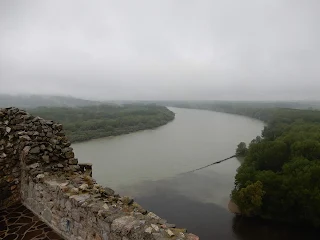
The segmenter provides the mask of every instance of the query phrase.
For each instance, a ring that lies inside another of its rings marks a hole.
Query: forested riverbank
[[[245,156],[243,164],[239,168],[235,177],[235,187],[231,195],[232,200],[237,204],[241,211],[242,215],[249,216],[256,216],[277,221],[288,222],[294,224],[311,225],[316,227],[320,227],[320,111],[270,107],[263,107],[258,105],[248,105],[230,102],[228,103],[220,103],[199,105],[191,104],[180,105],[180,107],[204,109],[242,115],[261,120],[267,123],[261,135],[252,140],[248,147],[244,143],[238,144],[237,154]]]
[[[268,124],[262,132],[262,136],[252,140],[248,147],[244,152],[245,157],[244,162],[239,168],[235,180],[235,188],[232,193],[232,199],[239,207],[243,215],[250,216],[259,216],[263,218],[288,222],[296,224],[312,225],[313,226],[320,227],[320,141],[320,111],[285,109],[267,109],[261,112],[269,116],[266,119]]]
[[[173,120],[176,115],[164,106],[127,104],[121,106],[113,105],[106,105],[90,106],[70,108],[71,107],[41,107],[28,110],[31,114],[47,119],[50,119],[59,122],[63,124],[66,134],[72,142],[77,142],[104,137],[120,135],[147,129],[152,129],[164,125]]]

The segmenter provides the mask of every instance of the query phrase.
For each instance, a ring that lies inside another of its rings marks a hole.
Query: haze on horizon
[[[320,84],[320,0],[245,0],[241,1],[233,0],[220,1],[216,0],[163,0],[159,1],[141,0],[97,0],[93,1],[77,0],[52,1],[44,0],[27,1],[23,0],[1,0],[0,5],[0,93],[17,94],[37,94],[70,95],[89,99],[106,100],[213,100],[319,100]]]

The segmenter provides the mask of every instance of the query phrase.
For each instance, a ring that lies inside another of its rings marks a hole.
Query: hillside
[[[85,106],[89,106],[101,104],[101,102],[81,99],[68,96],[60,96],[38,95],[14,95],[0,94],[0,108],[10,107],[12,106],[25,109],[30,108],[34,108],[43,106],[52,107],[70,107]]]

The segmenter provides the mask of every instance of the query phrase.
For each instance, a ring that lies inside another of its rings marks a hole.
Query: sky
[[[320,100],[320,0],[157,0],[40,0],[0,0],[0,93],[19,94],[41,94],[64,95],[100,100]]]

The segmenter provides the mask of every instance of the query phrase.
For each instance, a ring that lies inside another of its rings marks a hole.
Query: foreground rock
[[[62,236],[67,239],[125,240],[134,239],[181,239],[197,240],[197,236],[187,233],[185,229],[177,229],[155,214],[144,209],[130,197],[119,197],[112,189],[103,187],[97,183],[91,176],[93,167],[89,164],[79,164],[70,145],[70,141],[66,138],[61,125],[38,117],[34,117],[23,111],[16,108],[0,109],[0,186],[2,190],[0,198],[0,207],[5,207],[17,202],[21,201],[31,210]]]

